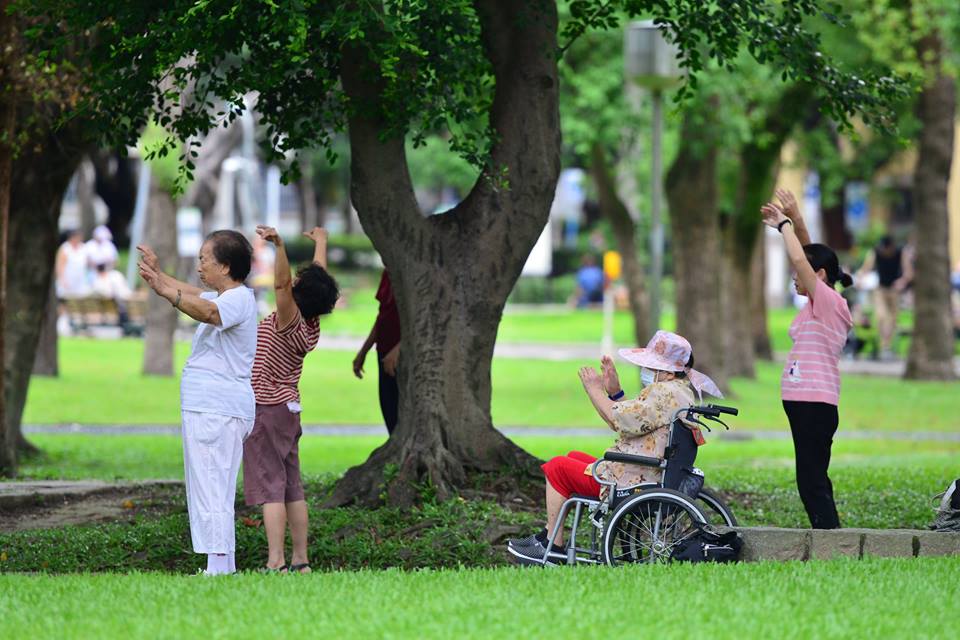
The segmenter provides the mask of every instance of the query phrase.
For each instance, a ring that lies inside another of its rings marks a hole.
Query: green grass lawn
[[[0,637],[36,638],[335,637],[366,638],[615,638],[637,637],[639,628],[658,638],[932,638],[955,638],[955,604],[960,596],[960,558],[941,559],[902,559],[742,565],[685,565],[564,570],[483,569],[430,571],[332,572],[300,577],[250,574],[220,578],[185,577],[158,574],[53,576],[0,575]]]
[[[39,424],[79,423],[90,424],[177,424],[179,420],[179,372],[189,352],[189,344],[177,344],[174,378],[142,376],[143,343],[139,340],[97,340],[74,338],[60,340],[60,378],[35,377],[31,380],[23,422]],[[581,387],[576,372],[582,362],[529,361],[498,358],[493,363],[492,415],[496,424],[540,426],[601,426]],[[880,431],[955,431],[960,429],[955,383],[919,382],[868,376],[844,376],[841,404],[841,429]],[[352,352],[318,351],[307,356],[300,386],[304,405],[303,421],[308,424],[380,424],[375,374],[358,381],[351,373]],[[756,380],[737,379],[732,382],[733,395],[727,402],[741,408],[741,415],[729,421],[733,428],[786,430],[787,424],[779,399],[780,364],[759,362]],[[625,384],[630,385],[630,369],[621,367]],[[367,369],[372,375],[376,366],[371,360]]]
[[[498,340],[502,342],[529,343],[553,343],[600,342],[603,330],[603,320],[602,311],[598,309],[573,310],[554,306],[544,306],[543,311],[531,306],[507,307],[499,327]],[[324,334],[342,336],[358,336],[361,340],[365,338],[377,314],[377,305],[374,297],[375,289],[360,288],[346,291],[346,305],[321,321],[321,327]],[[789,351],[790,343],[787,331],[796,311],[792,309],[771,309],[768,315],[770,335],[775,351]],[[614,317],[614,341],[623,346],[632,345],[634,341],[632,315],[627,311],[616,311]],[[671,331],[676,325],[675,313],[668,309],[663,313],[661,327]]]

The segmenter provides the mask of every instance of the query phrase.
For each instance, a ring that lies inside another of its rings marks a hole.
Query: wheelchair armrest
[[[603,460],[607,461],[647,466],[660,467],[663,465],[663,459],[645,456],[627,454],[616,452],[605,452]]]

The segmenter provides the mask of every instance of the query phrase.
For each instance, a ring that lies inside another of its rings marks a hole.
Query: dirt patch
[[[149,515],[162,515],[186,509],[182,485],[171,483],[109,487],[85,493],[69,495],[38,496],[32,500],[21,500],[0,507],[0,534],[26,530],[55,528],[73,525],[86,525],[123,522],[130,523],[135,521],[138,516]]]

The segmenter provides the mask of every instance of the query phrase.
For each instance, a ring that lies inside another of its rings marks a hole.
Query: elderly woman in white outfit
[[[198,272],[202,283],[213,291],[206,291],[168,276],[160,270],[156,254],[146,245],[137,246],[142,255],[139,265],[140,275],[157,294],[171,302],[174,307],[200,322],[193,339],[191,354],[184,367],[181,384],[181,407],[187,503],[194,552],[208,555],[207,575],[235,572],[235,539],[234,506],[237,478],[242,456],[242,443],[252,430],[255,416],[255,402],[251,382],[251,374],[256,348],[257,326],[257,305],[252,290],[243,284],[250,270],[252,254],[251,245],[243,235],[235,231],[221,230],[209,234],[200,250]]]

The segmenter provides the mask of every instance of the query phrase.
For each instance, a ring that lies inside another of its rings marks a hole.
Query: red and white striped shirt
[[[781,378],[782,399],[792,401],[821,402],[838,406],[840,388],[839,359],[847,339],[847,334],[852,325],[852,319],[846,300],[834,289],[819,279],[813,297],[798,314],[791,325],[789,333],[794,342]]]
[[[257,405],[273,405],[299,401],[298,384],[302,371],[304,356],[317,346],[320,331],[318,319],[304,320],[300,315],[286,327],[282,329],[278,328],[276,312],[273,312],[260,322],[257,329],[257,344],[251,380]]]

